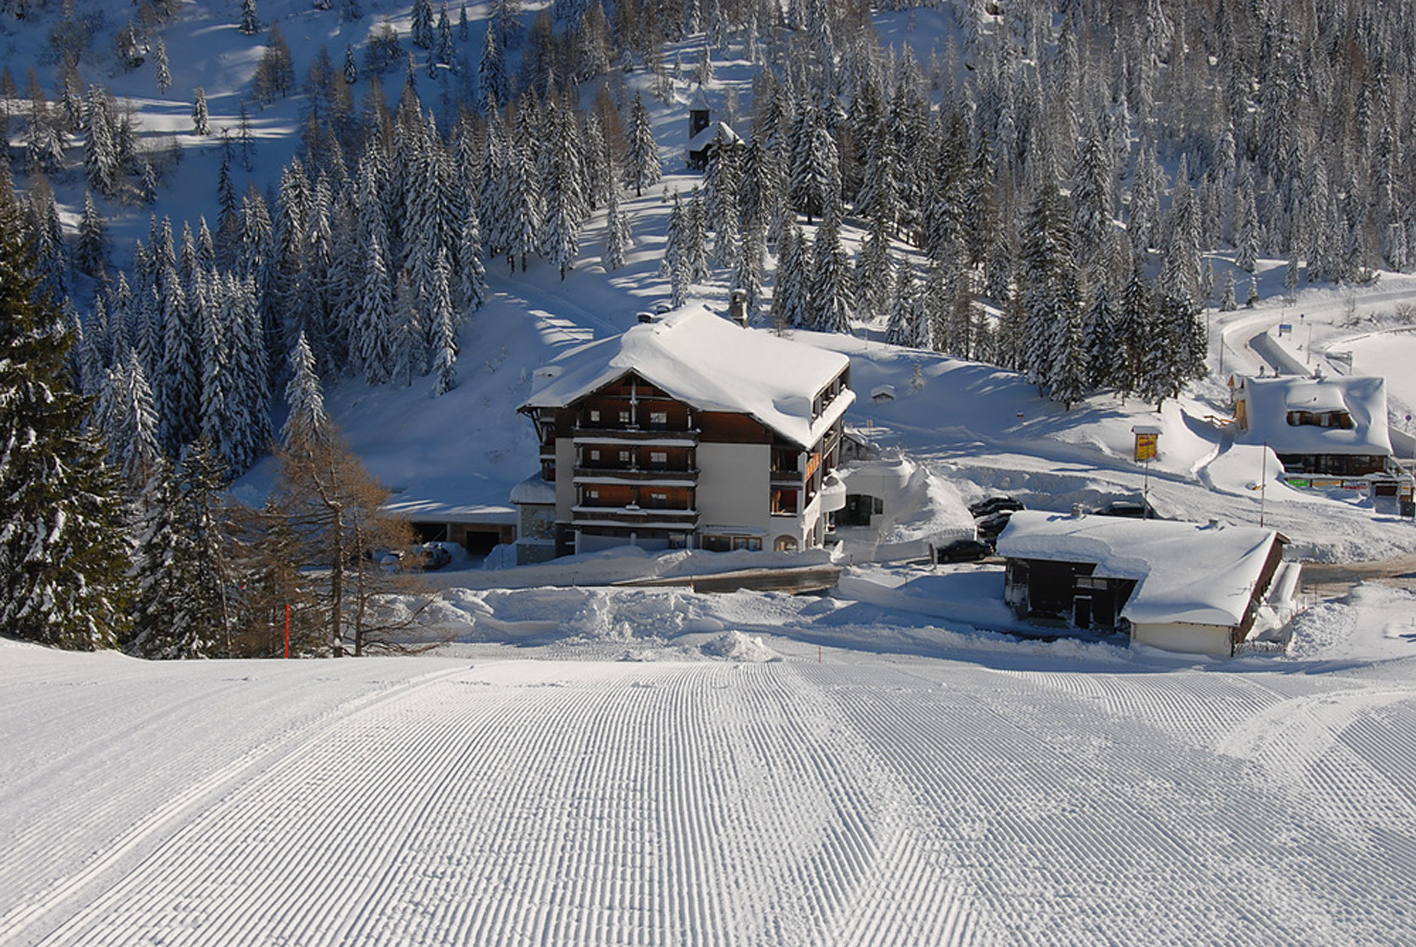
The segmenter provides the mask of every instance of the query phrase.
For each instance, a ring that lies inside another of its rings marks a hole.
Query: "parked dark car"
[[[975,502],[969,505],[970,512],[976,520],[1003,511],[1013,511],[1025,509],[1024,504],[1012,497],[1000,495],[986,498]]]
[[[997,539],[1008,523],[1014,511],[1006,509],[990,514],[979,519],[976,524],[977,538],[991,546],[996,546]]]
[[[936,562],[943,563],[975,562],[987,557],[994,551],[987,543],[970,539],[958,539],[936,549]]]
[[[1154,519],[1158,518],[1154,510],[1144,500],[1136,500],[1124,499],[1109,501],[1092,512],[1097,515],[1137,518]]]
[[[427,542],[418,547],[418,551],[421,557],[421,568],[425,570],[435,570],[447,565],[451,562],[451,553],[441,542]]]

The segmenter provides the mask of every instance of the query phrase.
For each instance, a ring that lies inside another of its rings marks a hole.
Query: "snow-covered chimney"
[[[744,328],[748,327],[748,321],[746,297],[746,292],[741,288],[732,290],[730,297],[730,305],[729,312],[730,318]]]
[[[645,311],[641,311],[636,314],[636,316],[638,323],[645,324],[653,322],[656,317],[655,313]]]

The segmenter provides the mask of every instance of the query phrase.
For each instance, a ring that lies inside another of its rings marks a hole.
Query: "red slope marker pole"
[[[285,624],[284,647],[284,658],[289,660],[290,652],[290,606],[286,602],[285,609]]]

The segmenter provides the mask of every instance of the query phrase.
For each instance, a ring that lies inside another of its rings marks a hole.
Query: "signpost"
[[[1143,515],[1148,517],[1149,513],[1148,490],[1148,478],[1150,462],[1158,456],[1158,438],[1162,429],[1157,425],[1134,425],[1132,430],[1135,437],[1134,452],[1134,460],[1144,464],[1143,485]]]

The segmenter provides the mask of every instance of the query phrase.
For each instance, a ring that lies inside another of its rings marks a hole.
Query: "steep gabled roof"
[[[1137,580],[1137,586],[1120,615],[1134,623],[1177,622],[1234,626],[1242,623],[1274,542],[1282,540],[1276,532],[1267,529],[1093,515],[1071,516],[1035,511],[1016,511],[998,541],[997,552],[1005,557],[1095,564],[1094,577]]]
[[[1240,382],[1238,396],[1247,400],[1246,416],[1248,429],[1236,439],[1251,444],[1265,443],[1278,454],[1334,454],[1392,456],[1388,425],[1385,380],[1379,377],[1349,376],[1317,380],[1304,376],[1279,376],[1270,378],[1245,377]],[[1288,424],[1289,411],[1329,412],[1346,411],[1354,424],[1350,429]]]
[[[791,442],[808,447],[843,414],[855,396],[848,388],[835,398],[819,418],[812,420],[812,399],[850,364],[845,355],[794,342],[767,331],[742,327],[696,304],[634,326],[620,335],[588,343],[558,356],[537,373],[539,383],[521,410],[566,407],[632,372],[698,410],[746,413]]]
[[[720,134],[725,142],[729,144],[739,144],[743,142],[741,138],[726,122],[718,121],[709,124],[690,139],[687,147],[690,152],[703,151],[715,142]]]

